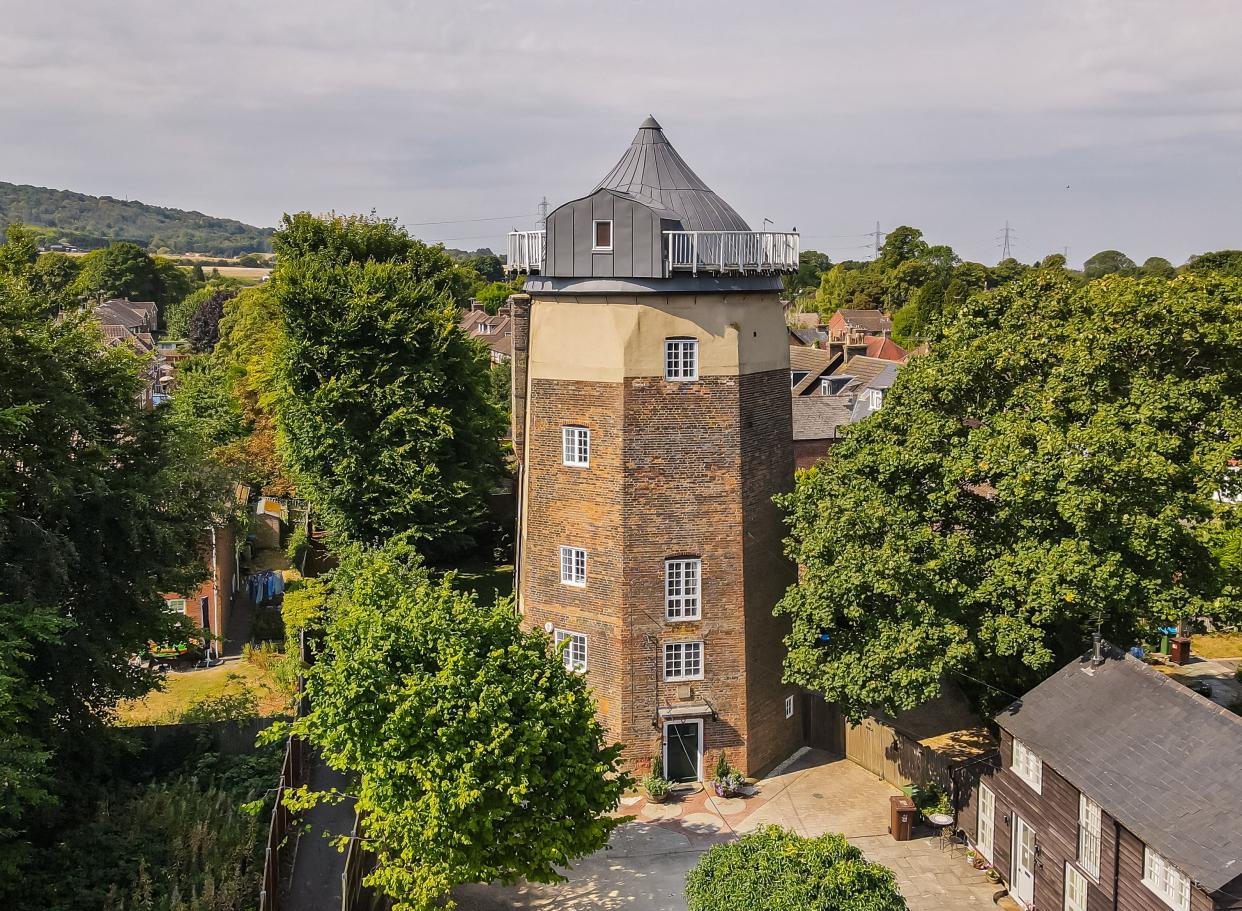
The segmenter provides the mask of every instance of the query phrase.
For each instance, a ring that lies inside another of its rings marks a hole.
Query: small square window
[[[185,610],[186,600],[183,598],[165,599],[165,610],[172,613],[184,614]]]
[[[565,546],[560,546],[561,583],[581,587],[586,585],[586,551],[581,548]]]
[[[612,229],[613,224],[611,220],[595,220],[593,226],[593,236],[594,240],[593,251],[598,252],[611,252],[613,248]]]
[[[695,620],[700,618],[700,595],[701,561],[697,559],[674,559],[665,561],[666,599],[666,619],[673,621]]]
[[[577,467],[589,467],[590,441],[590,432],[588,428],[579,426],[564,426],[563,431],[563,465]]]
[[[569,671],[585,672],[587,668],[587,637],[582,634],[556,628],[554,635],[555,645],[559,648],[563,642],[568,642],[562,653],[563,664]]]
[[[665,379],[678,381],[693,380],[698,379],[697,358],[697,340],[692,338],[670,338],[665,341]]]
[[[1013,744],[1011,767],[1013,772],[1039,794],[1042,787],[1042,763],[1038,756],[1033,752],[1021,741],[1015,738]]]
[[[795,709],[795,698],[792,694],[786,697],[785,704],[785,718],[789,719],[793,717]]]
[[[699,640],[689,642],[672,642],[664,644],[664,679],[668,682],[703,679],[703,643]]]

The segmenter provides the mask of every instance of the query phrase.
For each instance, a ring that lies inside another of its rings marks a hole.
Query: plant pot
[[[718,797],[729,798],[736,796],[737,790],[731,786],[727,786],[717,781],[718,782],[713,782],[713,788]]]
[[[985,875],[988,880],[993,883],[1000,883],[1000,875],[994,868],[990,868],[986,871]]]
[[[652,803],[661,804],[667,801],[669,795],[667,792],[659,795],[654,795],[644,790],[648,801]]]

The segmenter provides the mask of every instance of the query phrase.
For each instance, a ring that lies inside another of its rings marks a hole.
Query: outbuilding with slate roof
[[[1000,872],[1015,898],[1039,909],[1154,911],[1221,911],[1242,907],[1242,719],[1134,658],[1101,644],[1098,651],[1071,662],[995,718],[1002,734],[1001,766],[984,775],[957,819],[977,849]]]

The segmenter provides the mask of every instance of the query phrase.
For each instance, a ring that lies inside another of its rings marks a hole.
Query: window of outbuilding
[[[613,222],[610,220],[595,220],[593,224],[593,252],[611,252],[613,248],[613,237],[612,232]]]

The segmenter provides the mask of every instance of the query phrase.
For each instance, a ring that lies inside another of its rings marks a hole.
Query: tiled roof
[[[793,399],[793,437],[794,441],[803,440],[831,439],[838,435],[838,428],[851,422],[850,396],[798,396]]]
[[[820,379],[840,358],[840,354],[828,350],[790,346],[790,365],[792,371],[807,371],[807,375],[792,388],[792,393],[796,398],[805,395]]]
[[[1128,655],[1119,658],[1110,648],[1108,659],[1094,667],[1087,656],[1071,662],[995,718],[998,724],[1025,744],[1053,769],[1149,846],[1161,854],[1211,893],[1242,875],[1242,773],[1238,772],[1242,749],[1242,719]]]
[[[869,332],[877,332],[892,331],[892,321],[879,310],[865,309],[842,309],[837,311],[848,328]]]
[[[874,386],[878,388],[887,388],[891,383],[891,377],[882,376],[886,370],[894,367],[894,362],[887,360],[860,355],[851,358],[833,371],[833,375],[849,375],[854,378],[854,382],[850,384],[853,390],[865,389]]]
[[[798,328],[816,329],[822,324],[822,317],[816,312],[796,312],[790,314],[793,324]]]
[[[906,350],[889,338],[881,336],[869,336],[866,341],[866,356],[891,361],[903,363],[909,358]]]

